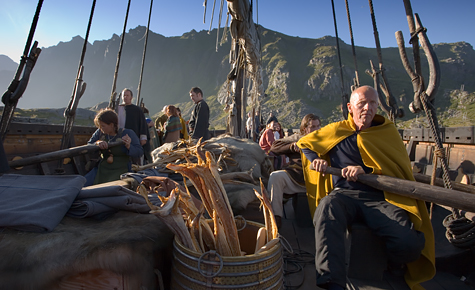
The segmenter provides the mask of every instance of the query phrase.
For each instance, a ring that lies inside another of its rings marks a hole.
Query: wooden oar
[[[51,152],[34,156],[24,158],[16,160],[11,161],[8,163],[11,168],[15,168],[33,164],[46,162],[61,159],[85,154],[96,151],[100,149],[98,145],[92,144],[87,144],[89,145],[84,145],[70,148]],[[117,146],[123,144],[123,142],[120,138],[119,140],[109,143],[109,148]]]
[[[471,212],[475,212],[475,195],[469,193],[438,187],[414,181],[411,181],[383,175],[371,174],[360,174],[358,177],[358,181],[377,189],[417,199],[435,203],[458,209],[465,210]],[[328,167],[324,173],[341,176],[341,169]]]
[[[475,186],[467,184],[465,184],[457,182],[452,182],[452,188],[458,191],[460,191],[474,194],[475,192]],[[432,176],[419,173],[413,173],[414,177],[417,181],[422,183],[429,184],[431,183],[431,177]],[[441,178],[435,178],[435,182],[434,185],[440,187],[444,187],[444,180]]]

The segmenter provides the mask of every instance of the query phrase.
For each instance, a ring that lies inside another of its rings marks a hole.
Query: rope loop
[[[413,40],[417,40],[418,38],[418,33],[423,32],[427,32],[427,28],[423,27],[419,27],[418,29],[414,31],[411,35],[411,37],[409,41],[409,44],[412,44]]]
[[[447,158],[445,156],[445,150],[442,148],[435,148],[434,152],[435,156],[439,158],[443,159]]]

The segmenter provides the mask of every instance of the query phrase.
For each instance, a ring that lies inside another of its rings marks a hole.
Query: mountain
[[[14,61],[7,56],[3,55],[0,55],[0,89],[7,89],[14,76],[16,71],[17,65]]]
[[[264,120],[272,109],[285,127],[297,127],[305,114],[313,112],[328,120],[338,119],[340,115],[337,109],[341,102],[341,79],[335,38],[328,36],[317,39],[292,37],[259,26],[261,40],[264,87],[266,95],[261,101]],[[185,118],[189,117],[192,106],[188,92],[192,86],[202,87],[205,99],[211,108],[211,127],[224,128],[226,115],[223,111],[223,106],[217,100],[218,91],[226,84],[226,77],[230,69],[229,60],[230,40],[215,51],[217,29],[213,29],[209,35],[207,31],[198,32],[194,30],[177,37],[165,37],[150,31],[148,42],[141,93],[144,103],[153,115],[168,103],[180,105]],[[57,45],[43,49],[31,76],[28,87],[18,104],[19,108],[55,108],[66,107],[71,96],[84,40],[78,35],[68,42],[61,42]],[[441,66],[441,82],[436,98],[436,106],[443,111],[451,106],[450,92],[464,86],[464,91],[475,92],[475,52],[469,43],[442,43],[433,45]],[[108,102],[110,98],[120,39],[119,35],[113,35],[111,39],[88,44],[84,64],[84,80],[87,84],[87,88],[80,102],[80,107],[91,107],[102,102]],[[139,26],[126,33],[119,67],[116,93],[127,87],[135,91],[138,86],[143,50],[145,27]],[[414,117],[407,108],[413,97],[411,80],[402,65],[397,48],[383,48],[382,52],[383,62],[392,92],[406,112],[406,120]],[[369,67],[370,59],[377,67],[378,61],[376,50],[372,48],[356,47],[360,84],[373,85],[373,79],[363,72]],[[351,46],[339,40],[345,92],[349,94],[355,71]],[[0,75],[0,89],[6,90],[14,74],[15,67],[8,76]],[[422,53],[424,79],[428,82],[428,70],[425,57]],[[407,55],[412,56],[412,50],[407,48]],[[0,58],[0,68],[2,68],[4,58]]]
[[[0,55],[0,71],[11,71],[15,72],[17,67],[17,64],[11,59],[7,56],[3,55]]]

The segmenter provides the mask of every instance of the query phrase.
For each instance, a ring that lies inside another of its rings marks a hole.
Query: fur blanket
[[[70,277],[80,273],[101,269],[112,272],[124,278],[129,289],[156,289],[157,285],[154,269],[160,269],[164,277],[168,277],[172,259],[170,255],[172,247],[173,235],[166,225],[153,215],[121,211],[106,220],[100,221],[90,218],[80,219],[65,217],[53,231],[48,233],[33,233],[4,229],[0,234],[0,248],[2,255],[0,262],[0,289],[60,289],[59,285]]]
[[[220,135],[220,136],[210,139],[203,143],[202,146],[203,151],[209,151],[213,153],[217,162],[221,169],[220,173],[239,172],[244,172],[252,170],[252,176],[257,180],[260,178],[267,180],[272,170],[272,164],[269,158],[257,143],[247,139],[243,139],[226,135]],[[152,154],[154,162],[160,159],[165,153],[176,152],[185,144],[181,141],[173,143],[167,143],[153,151]]]

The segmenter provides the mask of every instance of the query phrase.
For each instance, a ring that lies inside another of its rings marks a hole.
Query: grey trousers
[[[395,206],[384,200],[384,195],[380,192],[375,192],[352,190],[336,189],[321,200],[314,215],[316,247],[316,254],[315,261],[317,273],[317,285],[324,286],[331,282],[345,287],[346,283],[345,248],[345,238],[347,230],[354,222],[361,222],[367,225],[377,235],[381,237],[385,243],[389,264],[399,265],[414,261],[418,259],[425,243],[424,234],[413,229],[412,224],[406,211]]]

